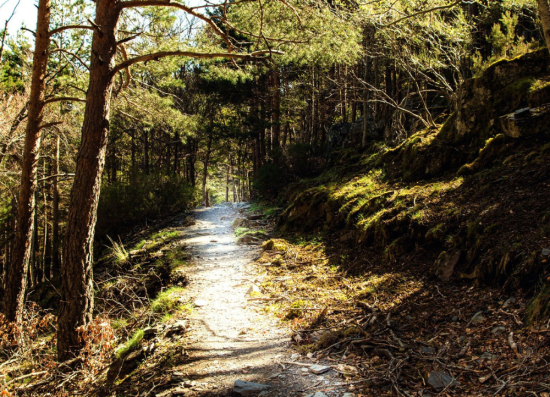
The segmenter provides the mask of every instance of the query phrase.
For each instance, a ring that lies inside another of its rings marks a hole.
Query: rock
[[[502,307],[505,308],[506,308],[515,303],[516,303],[516,299],[515,297],[511,297],[505,301]]]
[[[232,223],[232,228],[249,227],[250,227],[250,223],[247,219],[241,218],[236,218]]]
[[[459,260],[461,255],[461,251],[457,251],[453,253],[448,253],[443,251],[439,256],[435,263],[436,275],[443,281],[449,281],[450,277],[451,277],[455,267]]]
[[[472,323],[470,324],[480,324],[487,320],[486,319],[483,315],[483,312],[479,311],[481,312],[477,312],[472,318],[470,322]]]
[[[286,241],[282,239],[272,239],[267,241],[266,241],[262,244],[262,248],[265,250],[286,251],[287,251],[288,247],[288,245]]]
[[[195,299],[194,305],[197,307],[203,307],[207,305],[207,301],[199,299],[197,299],[196,301]]]
[[[433,389],[437,391],[441,391],[446,388],[453,386],[458,385],[458,382],[451,376],[443,372],[439,371],[435,371],[430,373],[428,383]]]
[[[315,392],[317,393],[307,395],[306,397],[328,397],[327,395],[321,392]]]
[[[309,371],[315,374],[322,374],[329,371],[331,368],[330,366],[318,365],[314,365],[310,367],[309,366]]]
[[[347,392],[343,394],[342,397],[355,397],[355,394]]]
[[[253,285],[248,289],[247,294],[250,296],[261,294],[261,292],[258,286],[254,285]]]
[[[494,335],[497,335],[501,333],[506,331],[506,328],[502,326],[498,326],[500,327],[496,327],[490,332]]]
[[[498,356],[493,354],[489,352],[484,352],[479,358],[478,360],[488,360],[493,361],[497,359],[498,357]]]
[[[177,396],[190,394],[190,390],[182,387],[178,387],[176,388],[171,390],[172,394],[172,396]]]
[[[186,330],[186,322],[184,321],[179,321],[169,326],[166,333],[166,337],[169,337],[176,334],[180,334],[185,332]]]
[[[543,250],[542,248],[542,253],[541,253],[543,257],[549,257],[550,255],[550,248],[544,248]]]
[[[504,132],[508,137],[517,138],[543,133],[547,131],[547,126],[550,121],[550,105],[544,105],[537,108],[529,109],[530,108],[521,109],[501,117],[501,125]]]
[[[248,234],[239,238],[238,237],[237,243],[240,244],[248,244],[257,242],[260,240]]]
[[[459,317],[457,316],[453,316],[451,320],[453,322],[457,322],[459,321]]]
[[[431,347],[422,347],[420,352],[423,354],[429,355],[433,355],[436,354],[436,349]]]
[[[263,214],[257,215],[257,214],[255,215],[251,215],[247,216],[247,219],[251,221],[258,220],[260,220],[264,218],[264,215]]]
[[[243,381],[238,379],[234,384],[233,391],[238,394],[242,396],[253,396],[258,394],[263,391],[268,390],[271,386],[256,383]]]

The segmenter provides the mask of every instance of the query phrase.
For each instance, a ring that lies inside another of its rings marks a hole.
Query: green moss
[[[544,284],[541,290],[529,305],[527,311],[527,318],[529,323],[534,323],[541,320],[544,320],[550,317],[550,284]]]
[[[303,312],[302,310],[291,310],[294,309],[302,309],[307,307],[308,303],[307,301],[300,300],[296,300],[291,304],[290,309],[286,316],[284,317],[288,320],[289,320],[300,317],[302,316]]]
[[[289,247],[287,242],[285,240],[279,239],[269,239],[271,240],[266,241],[262,244],[262,248],[265,250],[286,251],[287,251]]]
[[[138,329],[129,340],[115,351],[115,355],[119,360],[125,356],[130,352],[138,347],[144,335],[144,331],[142,329]]]
[[[159,293],[157,297],[152,301],[151,306],[151,310],[156,313],[165,313],[171,311],[176,305],[179,297],[176,295],[184,291],[184,289],[180,287],[171,287]]]

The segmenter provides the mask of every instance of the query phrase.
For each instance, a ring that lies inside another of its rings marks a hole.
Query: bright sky
[[[36,27],[37,9],[35,4],[37,4],[36,0],[20,0],[20,3],[13,18],[11,20],[8,26],[8,30],[11,35],[16,34],[17,30],[24,24],[28,28],[34,31]],[[16,4],[17,4],[18,0],[0,0],[0,29],[4,28],[5,21],[10,17]]]

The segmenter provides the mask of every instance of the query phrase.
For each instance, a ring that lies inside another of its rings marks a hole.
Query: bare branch
[[[121,89],[125,89],[128,88],[132,78],[132,76],[130,72],[130,65],[129,65],[125,68],[127,77],[126,81],[121,88]],[[119,44],[119,46],[123,55],[125,63],[126,62],[128,61],[128,57],[126,49],[124,45],[125,44]]]
[[[397,20],[383,26],[383,28],[389,27],[399,23],[407,19],[408,19],[421,15],[441,10],[446,9],[452,8],[464,2],[462,1],[464,0],[459,0],[455,2],[445,6],[440,6],[425,10],[423,10],[413,14],[407,15]]]
[[[47,128],[54,127],[58,125],[60,125],[64,123],[62,122],[52,122],[40,126],[39,129],[40,130]]]
[[[204,21],[213,29],[215,33],[223,39],[228,46],[231,51],[234,47],[230,41],[228,35],[222,31],[216,23],[210,18],[194,10],[193,8],[177,2],[173,2],[169,0],[132,0],[119,3],[120,9],[129,8],[152,6],[172,7],[180,9],[191,15]]]
[[[78,29],[90,30],[94,30],[96,29],[92,26],[80,25],[69,25],[61,27],[60,27],[53,30],[49,32],[50,37],[58,33],[60,33],[67,30]]]
[[[54,50],[53,50],[49,53],[52,54],[58,52],[64,53],[74,57],[75,58],[87,69],[89,70],[89,68],[88,66],[78,55],[66,50],[59,48]]]
[[[206,53],[183,51],[168,51],[164,52],[159,52],[136,57],[123,62],[114,68],[113,75],[123,69],[125,69],[134,64],[142,62],[146,62],[152,60],[157,60],[161,58],[172,56],[183,56],[193,58],[210,58],[253,59],[266,54],[271,54],[282,55],[283,53],[279,51],[257,51],[249,54],[229,53]]]
[[[85,98],[71,97],[52,97],[54,98],[50,98],[44,101],[44,105],[52,103],[64,101],[81,102],[83,103],[87,101],[86,100]]]

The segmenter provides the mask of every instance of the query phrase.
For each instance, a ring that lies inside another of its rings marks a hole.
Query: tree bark
[[[210,130],[207,145],[207,149],[203,163],[204,163],[203,177],[202,186],[202,195],[203,205],[209,208],[209,199],[208,192],[206,188],[208,176],[208,168],[211,150],[213,135],[212,130]]]
[[[59,157],[60,139],[57,135],[56,141],[56,145],[53,168],[52,172],[56,175],[53,179],[52,184],[53,195],[52,222],[52,272],[54,277],[58,275],[60,271],[60,266],[61,260],[60,256],[59,231],[59,208],[60,198],[58,185],[59,165]]]
[[[35,195],[37,184],[37,170],[41,138],[41,128],[43,116],[46,74],[50,40],[49,34],[50,12],[51,5],[49,0],[39,0],[31,89],[28,108],[28,120],[25,135],[25,142],[20,189],[19,190],[18,217],[15,238],[15,244],[10,268],[8,269],[5,300],[5,315],[9,321],[21,322],[24,305],[29,264],[32,253],[32,245],[35,209]]]
[[[117,46],[116,33],[120,10],[115,0],[97,0],[96,5],[96,16],[91,55],[90,78],[82,131],[82,139],[77,158],[75,178],[70,202],[61,274],[62,278],[62,296],[57,335],[58,345],[58,357],[61,362],[71,358],[80,351],[84,341],[79,340],[78,327],[86,326],[92,320],[93,300],[92,276],[93,244],[101,179],[105,164],[105,156],[109,126],[110,108]]]
[[[273,126],[272,130],[273,134],[272,139],[272,149],[280,147],[280,130],[281,132],[280,123],[280,86],[278,66],[275,66],[273,70],[273,101],[272,118]]]
[[[537,0],[540,18],[541,18],[542,26],[545,40],[548,48],[550,49],[550,8],[548,0]]]

